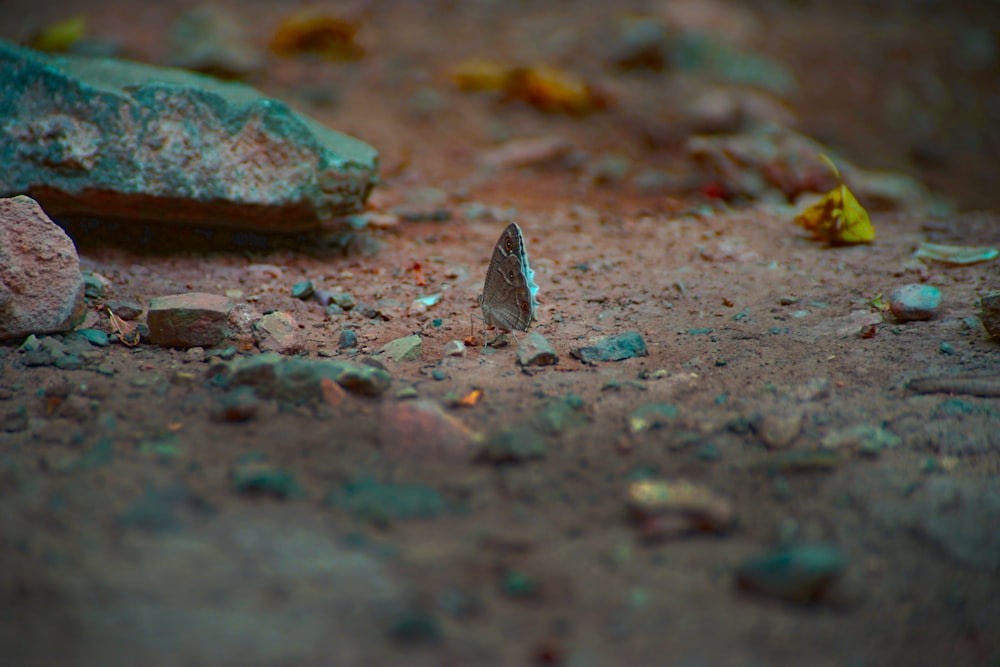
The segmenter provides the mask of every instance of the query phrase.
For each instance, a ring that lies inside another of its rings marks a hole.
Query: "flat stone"
[[[884,429],[864,424],[859,424],[850,427],[832,432],[823,438],[821,442],[823,447],[836,450],[846,450],[855,451],[868,456],[878,456],[883,450],[899,448],[902,444],[902,439],[897,435]]]
[[[600,340],[595,345],[571,349],[571,356],[586,362],[619,361],[635,357],[647,356],[648,352],[644,341],[638,332],[628,332]]]
[[[983,325],[987,332],[995,339],[1000,341],[1000,291],[993,291],[982,296],[981,301],[980,316]]]
[[[38,203],[29,197],[19,196],[0,200],[0,339],[20,338],[33,333],[50,333],[70,330],[84,320],[84,284],[74,243],[61,228],[51,221]],[[12,167],[8,161],[5,168]]]
[[[848,561],[842,551],[834,546],[819,544],[800,544],[785,547],[748,559],[738,567],[736,581],[744,589],[791,602],[806,603],[822,601],[830,593],[833,586],[845,571]]]
[[[394,362],[411,361],[421,358],[422,354],[422,338],[415,334],[410,336],[393,340],[385,345],[381,350],[381,354]]]
[[[117,316],[123,320],[129,321],[134,320],[142,314],[143,310],[143,306],[135,299],[117,299],[106,302],[105,306],[110,309]]]
[[[930,285],[914,284],[908,284],[893,291],[889,298],[890,308],[896,319],[901,322],[925,320],[933,318],[937,313],[941,304],[941,293],[939,289]]]
[[[448,414],[435,402],[422,400],[410,400],[402,402],[388,403],[382,409],[379,423],[378,440],[381,447],[390,457],[407,459],[469,461],[472,456],[474,439],[471,431],[459,420]]]
[[[21,405],[6,410],[0,414],[0,431],[9,433],[22,431],[27,429],[29,425],[29,416],[25,406]]]
[[[305,493],[293,473],[273,466],[267,463],[259,456],[249,454],[244,456],[232,467],[231,476],[236,490],[242,493],[269,495],[280,499],[303,498]]]
[[[687,480],[660,480],[648,479],[630,483],[626,496],[626,506],[637,521],[644,537],[651,538],[679,537],[687,534],[702,532],[725,533],[732,529],[736,522],[736,511],[731,502],[704,486]]]
[[[528,425],[523,425],[510,428],[503,428],[489,434],[483,447],[477,455],[478,460],[490,463],[517,463],[544,458],[547,450],[546,442],[536,428]]]
[[[532,415],[531,420],[532,425],[545,434],[556,436],[586,423],[591,419],[586,411],[586,405],[582,398],[574,394],[569,394],[549,399],[544,406]]]
[[[0,41],[0,98],[19,102],[0,107],[0,163],[7,165],[0,195],[33,194],[51,215],[82,215],[279,231],[307,229],[362,207],[377,179],[378,154],[370,145],[331,130],[246,86],[184,71],[107,58],[47,55]]]
[[[73,332],[73,336],[86,340],[90,344],[99,347],[109,347],[110,341],[108,334],[101,330],[89,328],[90,329],[79,329]]]
[[[324,400],[324,379],[331,380],[350,392],[372,396],[380,396],[391,384],[391,376],[383,370],[368,366],[359,366],[345,362],[327,359],[309,359],[298,357],[288,357],[275,353],[264,353],[259,355],[237,358],[220,366],[217,372],[220,384],[229,387],[252,386],[259,396],[298,403]]]
[[[348,483],[330,493],[326,501],[327,505],[346,509],[358,518],[381,523],[392,521],[415,519],[430,519],[441,515],[447,508],[447,504],[441,494],[431,487],[420,484],[404,484],[384,483],[370,479],[365,479]]]
[[[258,321],[254,322],[252,327],[254,339],[261,352],[276,352],[282,354],[295,354],[301,351],[304,346],[303,336],[296,321],[289,312],[275,311],[263,315]]]
[[[175,347],[214,346],[226,338],[230,332],[228,322],[233,303],[223,296],[207,293],[186,293],[153,298],[150,302],[147,317],[148,325],[150,330],[149,339],[152,344]]]
[[[520,343],[517,350],[518,363],[522,366],[536,366],[555,365],[558,361],[558,357],[554,349],[547,339],[539,333],[533,331],[528,333]]]
[[[629,431],[634,434],[662,426],[671,424],[679,414],[678,408],[674,405],[661,403],[649,403],[641,406],[628,415],[626,419]]]

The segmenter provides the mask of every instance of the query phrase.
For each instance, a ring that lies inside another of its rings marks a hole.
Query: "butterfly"
[[[495,244],[484,283],[483,292],[478,299],[484,325],[484,348],[486,344],[486,326],[493,326],[509,330],[527,331],[534,320],[538,303],[536,297],[539,288],[534,281],[534,273],[529,264],[522,232],[517,223],[510,223]]]

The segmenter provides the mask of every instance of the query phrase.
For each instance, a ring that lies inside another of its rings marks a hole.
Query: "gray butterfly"
[[[534,273],[529,264],[522,232],[517,223],[511,223],[504,231],[495,245],[484,283],[483,293],[479,297],[478,302],[482,310],[482,318],[484,322],[484,347],[486,343],[486,326],[494,326],[509,330],[527,331],[531,323],[535,321],[535,313],[537,306],[536,296],[538,288],[533,279]]]

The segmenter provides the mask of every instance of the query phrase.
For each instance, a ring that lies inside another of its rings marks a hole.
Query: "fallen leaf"
[[[76,16],[71,18],[46,26],[31,40],[31,47],[37,50],[49,52],[64,52],[69,50],[86,35],[86,19],[82,16]]]
[[[118,336],[120,341],[124,344],[131,347],[138,345],[140,338],[140,334],[136,323],[124,321],[120,318],[109,308],[108,309],[111,324]]]
[[[453,81],[459,90],[473,92],[494,92],[506,90],[514,68],[496,61],[481,59],[470,59],[462,62],[453,68],[451,73]]]
[[[412,268],[414,275],[415,285],[421,287],[426,286],[426,282],[421,263],[415,262]]]
[[[795,223],[812,232],[814,239],[824,241],[832,245],[847,245],[873,242],[876,235],[868,214],[848,188],[841,182],[837,187],[826,193],[820,201],[807,208],[795,218]],[[838,179],[841,179],[839,171],[830,159],[824,155],[818,156],[829,165]]]
[[[568,71],[548,66],[536,66],[514,70],[510,76],[506,90],[510,97],[524,101],[540,110],[550,113],[564,113],[574,115],[583,115],[602,107],[603,102],[583,79]]]
[[[960,246],[930,243],[921,243],[915,254],[916,259],[927,262],[932,261],[955,265],[966,265],[990,261],[1000,256],[1000,250],[995,248]]]
[[[472,391],[468,394],[457,401],[455,405],[463,407],[472,407],[476,405],[482,396],[483,394],[482,390],[477,389]]]
[[[282,20],[272,38],[270,48],[278,56],[291,57],[303,54],[316,54],[328,60],[338,61],[356,60],[364,56],[364,50],[356,41],[356,36],[360,26],[358,22],[320,13],[311,9],[305,9],[289,16]]]

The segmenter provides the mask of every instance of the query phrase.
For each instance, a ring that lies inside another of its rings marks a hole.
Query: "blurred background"
[[[993,0],[682,0],[610,2],[599,0],[424,0],[291,3],[244,0],[209,3],[173,0],[140,3],[87,0],[4,0],[0,5],[0,38],[51,51],[117,56],[161,65],[176,65],[246,82],[333,127],[371,143],[382,155],[383,182],[432,183],[463,177],[481,151],[517,137],[568,137],[584,156],[568,167],[592,180],[621,185],[622,192],[669,194],[707,186],[690,180],[690,136],[739,134],[771,123],[791,128],[827,146],[835,156],[863,168],[906,174],[964,210],[996,207],[1000,159],[1000,2]]]

